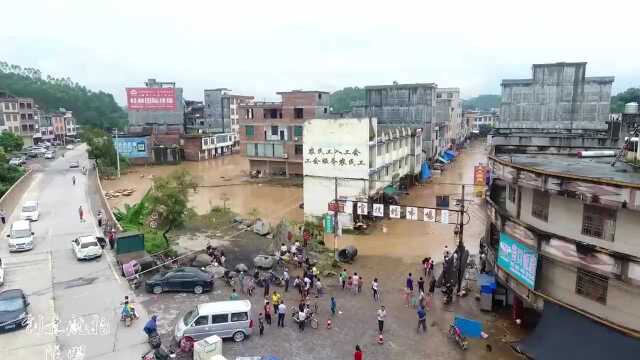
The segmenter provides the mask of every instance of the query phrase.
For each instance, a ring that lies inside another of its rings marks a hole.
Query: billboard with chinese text
[[[536,251],[524,244],[516,240],[506,233],[501,231],[500,236],[498,259],[498,266],[499,266],[529,288],[534,289],[535,285],[538,256]]]
[[[304,142],[303,149],[303,169],[304,175],[311,176],[357,179],[369,179],[369,118],[359,118],[357,119],[314,119],[305,121],[303,135]]]
[[[128,137],[124,138],[113,138],[113,142],[116,149],[120,155],[123,155],[129,158],[145,158],[149,156],[148,152],[148,148],[147,144],[148,138],[144,137],[135,137],[131,138]]]
[[[161,111],[176,111],[177,108],[176,103],[176,93],[175,88],[126,88],[127,96],[128,110]]]

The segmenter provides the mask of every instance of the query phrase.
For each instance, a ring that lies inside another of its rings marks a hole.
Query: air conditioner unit
[[[288,154],[282,154],[282,158],[287,159],[288,158]]]
[[[294,141],[297,141],[295,142],[299,141],[299,138],[298,137],[294,137]]]

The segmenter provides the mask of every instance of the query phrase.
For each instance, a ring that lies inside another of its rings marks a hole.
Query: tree
[[[611,102],[610,111],[613,113],[620,113],[624,111],[624,106],[626,103],[633,102],[640,103],[640,88],[629,88],[623,92],[619,93],[611,98]]]
[[[81,135],[81,140],[88,145],[87,151],[89,158],[96,160],[100,174],[107,175],[115,173],[117,166],[117,158],[116,150],[111,135],[100,129],[94,128],[84,129]],[[120,158],[120,165],[121,169],[128,167],[128,160],[122,156]]]
[[[198,185],[193,182],[190,172],[183,170],[179,170],[165,177],[155,177],[153,180],[153,186],[148,195],[148,206],[150,213],[157,215],[158,228],[164,229],[163,236],[168,247],[169,245],[167,235],[172,229],[179,228],[184,224],[186,216],[191,210],[188,205],[188,191]]]
[[[19,136],[9,132],[2,132],[0,135],[0,146],[7,152],[11,152],[18,151],[22,150],[24,143],[23,139]]]
[[[0,146],[0,199],[8,190],[24,173],[23,169],[20,167],[7,164],[7,156],[4,150]]]
[[[364,104],[365,100],[365,91],[363,88],[355,87],[346,87],[345,89],[339,90],[335,92],[330,95],[330,106],[333,112],[351,112],[353,105],[360,104]]]

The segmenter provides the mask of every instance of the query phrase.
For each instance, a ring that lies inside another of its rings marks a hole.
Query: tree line
[[[43,112],[57,111],[58,107],[73,111],[79,125],[87,127],[102,128],[124,127],[127,122],[127,116],[125,112],[115,101],[112,94],[101,91],[92,91],[68,78],[57,78],[49,75],[45,76],[38,69],[26,67],[26,68],[0,61],[0,90],[6,91],[11,95],[18,97],[26,97],[33,98]]]

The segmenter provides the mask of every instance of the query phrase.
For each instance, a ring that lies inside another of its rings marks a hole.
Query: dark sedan
[[[29,305],[26,296],[22,290],[18,289],[11,289],[0,292],[0,330],[12,330],[18,328],[25,327],[28,323],[28,317],[27,308]]]
[[[167,272],[163,272],[155,275],[150,279],[145,282],[145,289],[155,294],[159,294],[165,291],[171,291],[192,292],[199,294],[213,289],[214,281],[213,275],[197,268],[191,267],[182,267]]]

